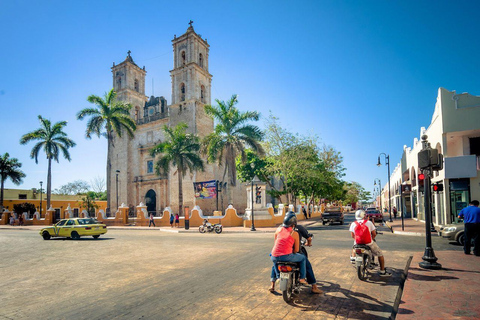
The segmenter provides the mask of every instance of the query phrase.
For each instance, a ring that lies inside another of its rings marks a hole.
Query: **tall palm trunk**
[[[47,211],[50,207],[51,193],[51,165],[52,159],[50,158],[48,158],[48,165],[47,182]]]
[[[181,169],[179,167],[177,171],[178,177],[178,181],[179,187],[178,185],[179,190],[179,194],[178,198],[179,202],[179,217],[182,213],[183,209],[183,191],[182,178],[183,174]]]
[[[111,135],[110,131],[107,135],[107,163],[106,167],[107,187],[107,207],[111,214],[112,214],[111,201],[111,163],[110,157],[112,138],[111,139]],[[118,203],[117,206],[118,208]]]
[[[4,206],[3,208],[4,196],[4,180],[2,176],[1,178],[1,183],[0,200],[0,213],[2,213]]]

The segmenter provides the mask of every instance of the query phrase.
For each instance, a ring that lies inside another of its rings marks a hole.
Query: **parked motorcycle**
[[[286,303],[290,303],[292,300],[294,295],[298,295],[300,292],[300,270],[297,262],[278,262],[277,267],[280,272],[280,291],[282,291],[283,298]],[[309,258],[305,247],[306,239],[302,239],[301,243],[300,252],[301,253],[305,254],[307,258]]]
[[[203,224],[199,226],[199,231],[200,233],[213,232],[213,231],[218,234],[220,234],[223,230],[223,226],[220,224],[212,224],[207,221],[209,220],[204,220],[204,222]]]

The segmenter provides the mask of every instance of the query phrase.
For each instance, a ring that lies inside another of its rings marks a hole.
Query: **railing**
[[[166,118],[168,117],[168,113],[166,112],[162,112],[164,113],[157,113],[152,116],[148,116],[141,118],[136,121],[136,124],[139,125],[145,124],[150,122]]]

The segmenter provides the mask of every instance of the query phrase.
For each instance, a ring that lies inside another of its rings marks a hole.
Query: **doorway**
[[[461,210],[467,206],[470,200],[469,179],[458,179],[452,180],[452,178],[449,182],[450,198],[450,219],[451,223],[459,223],[458,215]]]
[[[148,215],[153,214],[153,216],[156,216],[156,192],[153,190],[151,189],[146,193],[145,198],[145,204],[147,207]]]

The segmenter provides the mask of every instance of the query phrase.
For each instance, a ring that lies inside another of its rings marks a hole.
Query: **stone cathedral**
[[[172,40],[173,52],[173,68],[170,73],[172,87],[171,104],[163,97],[145,97],[145,67],[141,68],[135,63],[129,51],[125,60],[119,64],[114,63],[112,69],[113,87],[117,93],[117,100],[132,104],[131,117],[136,121],[137,129],[132,139],[126,133],[115,139],[108,155],[111,165],[110,170],[110,196],[111,208],[114,210],[123,203],[129,206],[135,206],[142,202],[148,206],[147,210],[160,212],[169,206],[174,212],[178,212],[178,179],[175,168],[170,168],[169,176],[158,176],[154,170],[155,159],[150,156],[150,149],[164,139],[163,125],[174,127],[182,121],[188,125],[187,131],[198,134],[202,138],[213,131],[214,125],[213,120],[204,113],[204,105],[211,104],[211,84],[212,76],[209,72],[209,43],[195,32],[191,22],[186,32]],[[196,203],[205,212],[213,212],[216,208],[216,199],[194,201],[193,182],[213,180],[219,180],[221,169],[217,166],[205,162],[205,171],[192,173],[188,171],[183,181],[184,206],[189,206],[191,210]],[[235,208],[242,210],[245,208],[246,196],[244,187],[239,183],[232,194]],[[223,207],[227,206],[227,198],[225,193]]]

